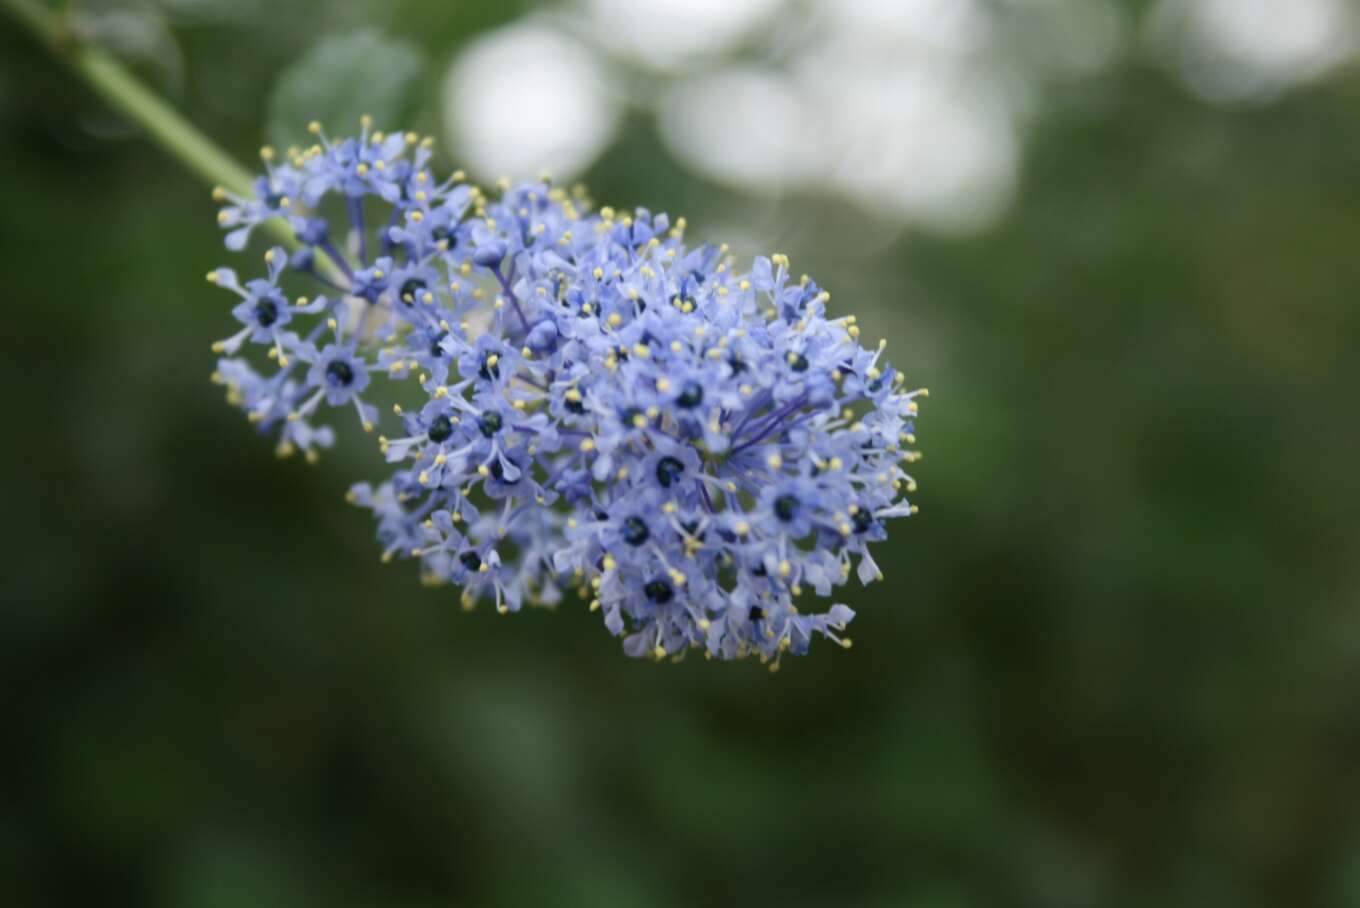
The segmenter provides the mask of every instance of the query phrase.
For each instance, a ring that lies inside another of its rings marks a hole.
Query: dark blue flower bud
[[[473,257],[474,263],[482,267],[493,268],[499,265],[505,257],[508,248],[506,242],[495,240],[479,246],[474,252]]]

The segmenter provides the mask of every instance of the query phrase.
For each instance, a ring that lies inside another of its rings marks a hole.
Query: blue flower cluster
[[[266,170],[247,198],[218,190],[228,247],[239,250],[262,222],[283,217],[297,236],[297,250],[269,249],[266,276],[242,282],[230,269],[215,269],[208,279],[236,295],[237,332],[214,346],[223,356],[214,375],[252,422],[277,435],[280,453],[314,456],[335,441],[332,429],[315,423],[321,407],[352,407],[367,432],[378,423],[378,408],[368,400],[375,374],[419,383],[419,407],[393,407],[401,428],[378,440],[393,473],[378,485],[356,484],[348,498],[374,514],[384,558],[417,558],[428,582],[460,586],[465,607],[489,599],[502,612],[561,601],[564,589],[578,591],[632,656],[679,657],[693,647],[721,660],[755,655],[776,669],[782,652],[803,653],[818,633],[849,647],[843,631],[855,613],[842,603],[810,615],[795,604],[805,590],[825,598],[854,572],[864,584],[881,577],[868,545],[885,538],[885,520],[909,514],[917,397],[878,349],[863,349],[854,317],[828,318],[828,294],[805,276],[792,278],[786,256],[757,257],[748,271],[736,271],[726,246],[685,247],[685,222],[647,211],[591,210],[583,194],[539,182],[500,185],[491,195],[454,177],[438,182],[428,168],[430,142],[413,135],[382,135],[365,123],[358,138],[331,141],[315,123],[316,145],[289,151],[283,163],[265,148]],[[274,368],[263,372],[236,355],[245,344],[263,347]],[[283,284],[310,280],[321,292],[289,299]]]

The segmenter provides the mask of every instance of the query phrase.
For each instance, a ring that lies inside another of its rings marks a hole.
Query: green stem
[[[249,193],[252,181],[250,173],[171,107],[158,97],[109,54],[95,45],[79,41],[61,12],[36,0],[0,0],[59,58],[79,74],[112,107],[140,124],[152,138],[193,172],[211,184],[218,184],[235,193]]]
[[[142,126],[149,136],[191,171],[212,185],[219,186],[239,195],[251,195],[253,176],[234,159],[128,71],[115,57],[93,44],[82,41],[73,31],[65,13],[39,0],[0,0],[0,7],[8,10],[53,52],[56,57],[74,70],[111,106]],[[298,244],[290,226],[282,219],[273,219],[261,225],[284,244],[295,248]],[[317,268],[333,279],[340,273],[327,262],[318,260]]]

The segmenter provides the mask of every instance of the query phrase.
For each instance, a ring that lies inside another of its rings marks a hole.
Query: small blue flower
[[[237,334],[215,345],[224,355],[214,376],[262,431],[278,432],[280,453],[302,450],[310,458],[334,441],[329,427],[312,425],[319,403],[354,406],[368,429],[379,412],[366,398],[374,370],[396,381],[416,379],[424,403],[413,411],[394,407],[401,431],[378,441],[392,472],[382,483],[355,485],[349,498],[373,513],[384,559],[416,558],[426,582],[458,585],[467,608],[486,598],[503,612],[559,603],[568,589],[590,603],[630,656],[677,659],[693,648],[719,660],[755,656],[777,669],[783,653],[804,654],[816,635],[840,641],[855,612],[840,603],[817,615],[799,611],[800,595],[830,596],[854,574],[866,584],[882,577],[868,545],[886,538],[887,521],[910,514],[919,397],[877,350],[861,348],[854,317],[828,317],[828,294],[807,277],[794,278],[785,256],[759,257],[743,272],[725,247],[684,245],[685,222],[647,211],[591,210],[584,199],[543,182],[505,185],[494,198],[458,179],[438,182],[428,168],[430,142],[412,134],[384,136],[365,125],[357,138],[332,141],[316,126],[317,144],[267,166],[250,199],[221,195],[229,248],[242,247],[254,226],[273,216],[287,219],[303,248],[268,252],[268,276],[242,283],[226,268],[210,278],[236,295]],[[265,348],[277,371],[268,376],[235,355],[246,342]],[[347,222],[331,223],[316,214],[326,197],[339,198]],[[323,295],[286,300],[309,283]],[[387,206],[386,215],[369,224],[374,201]]]
[[[350,402],[368,387],[370,379],[364,361],[355,355],[354,345],[331,343],[320,350],[307,375],[309,384],[318,387],[330,406],[340,406]]]

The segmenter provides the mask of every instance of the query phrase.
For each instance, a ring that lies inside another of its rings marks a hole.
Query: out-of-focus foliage
[[[1258,104],[1211,106],[1170,71],[1132,52],[1085,78],[1048,83],[1028,127],[1013,202],[993,227],[963,238],[904,231],[831,197],[748,198],[695,177],[670,156],[649,114],[635,109],[587,178],[597,199],[687,215],[692,237],[775,242],[932,391],[922,419],[921,510],[882,547],[887,582],[853,592],[856,648],[823,651],[772,676],[753,664],[660,666],[625,660],[580,603],[511,618],[459,610],[454,593],[421,589],[410,571],[377,563],[366,517],[340,500],[346,483],[373,462],[361,438],[315,468],[279,461],[206,381],[228,313],[201,275],[225,260],[207,193],[144,140],[108,140],[98,102],[6,21],[0,20],[0,239],[6,308],[0,360],[7,442],[0,456],[6,566],[0,573],[0,696],[5,716],[0,863],[7,904],[354,905],[727,904],[965,906],[1349,906],[1360,903],[1360,496],[1354,474],[1360,429],[1351,417],[1360,372],[1360,71],[1352,64]],[[264,137],[271,85],[320,36],[368,26],[420,48],[437,72],[473,36],[517,16],[520,6],[423,1],[274,4],[165,3],[186,66],[178,105],[247,160]],[[436,132],[439,85],[422,83],[415,128]]]
[[[308,145],[312,140],[305,127],[312,121],[349,125],[367,114],[387,123],[406,123],[424,64],[419,54],[407,43],[390,40],[372,31],[364,30],[322,39],[278,78],[269,102],[268,135],[278,146]]]

